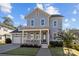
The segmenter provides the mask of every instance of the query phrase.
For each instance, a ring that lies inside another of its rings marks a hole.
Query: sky
[[[63,22],[62,20],[63,25],[62,23],[63,28],[62,26],[63,29],[69,28],[67,29],[73,29],[71,28],[75,29],[79,29],[79,4],[75,3],[3,3],[5,4],[0,3],[0,22],[3,22],[5,20],[1,18],[5,16],[6,16],[10,17],[13,21],[15,26],[21,25],[26,26],[27,23],[25,19],[24,20],[24,16],[29,14],[33,9],[34,11],[34,8],[38,7],[51,15],[56,14],[63,15],[64,17]]]

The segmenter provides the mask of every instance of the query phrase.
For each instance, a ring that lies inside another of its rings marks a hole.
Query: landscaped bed
[[[63,47],[52,47],[50,48],[49,48],[52,55],[53,56],[64,56],[64,54]]]
[[[15,55],[21,55],[28,56],[32,56],[36,55],[39,49],[40,48],[28,48],[22,47],[24,48],[19,47],[21,48],[17,48],[10,51],[5,52],[4,54]]]

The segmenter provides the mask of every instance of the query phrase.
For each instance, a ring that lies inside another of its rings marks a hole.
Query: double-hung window
[[[58,25],[57,24],[56,20],[55,22],[54,20],[54,26]]]
[[[45,20],[43,18],[41,21],[41,25],[44,26],[45,24]]]
[[[34,26],[34,20],[31,20],[31,26]]]

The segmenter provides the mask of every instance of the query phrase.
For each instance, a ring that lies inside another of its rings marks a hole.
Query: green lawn
[[[1,44],[0,42],[0,46],[2,45],[6,45],[5,44]]]
[[[64,54],[63,47],[51,47],[53,48],[49,48],[52,55],[55,56],[64,56]]]
[[[40,48],[18,48],[11,50],[4,53],[4,54],[15,55],[21,55],[32,56],[36,55],[39,49]]]

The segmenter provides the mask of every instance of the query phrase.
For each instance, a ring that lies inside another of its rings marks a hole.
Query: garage
[[[21,37],[13,37],[12,42],[12,43],[19,44],[21,43]]]
[[[21,33],[23,32],[17,30],[19,29],[16,29],[16,30],[15,30],[11,32],[12,36],[12,43],[17,44],[21,44],[21,43],[22,37],[21,39],[22,35]]]
[[[13,36],[12,39],[12,43],[19,44],[21,44],[21,35],[19,34],[13,34],[15,35],[11,35]]]

